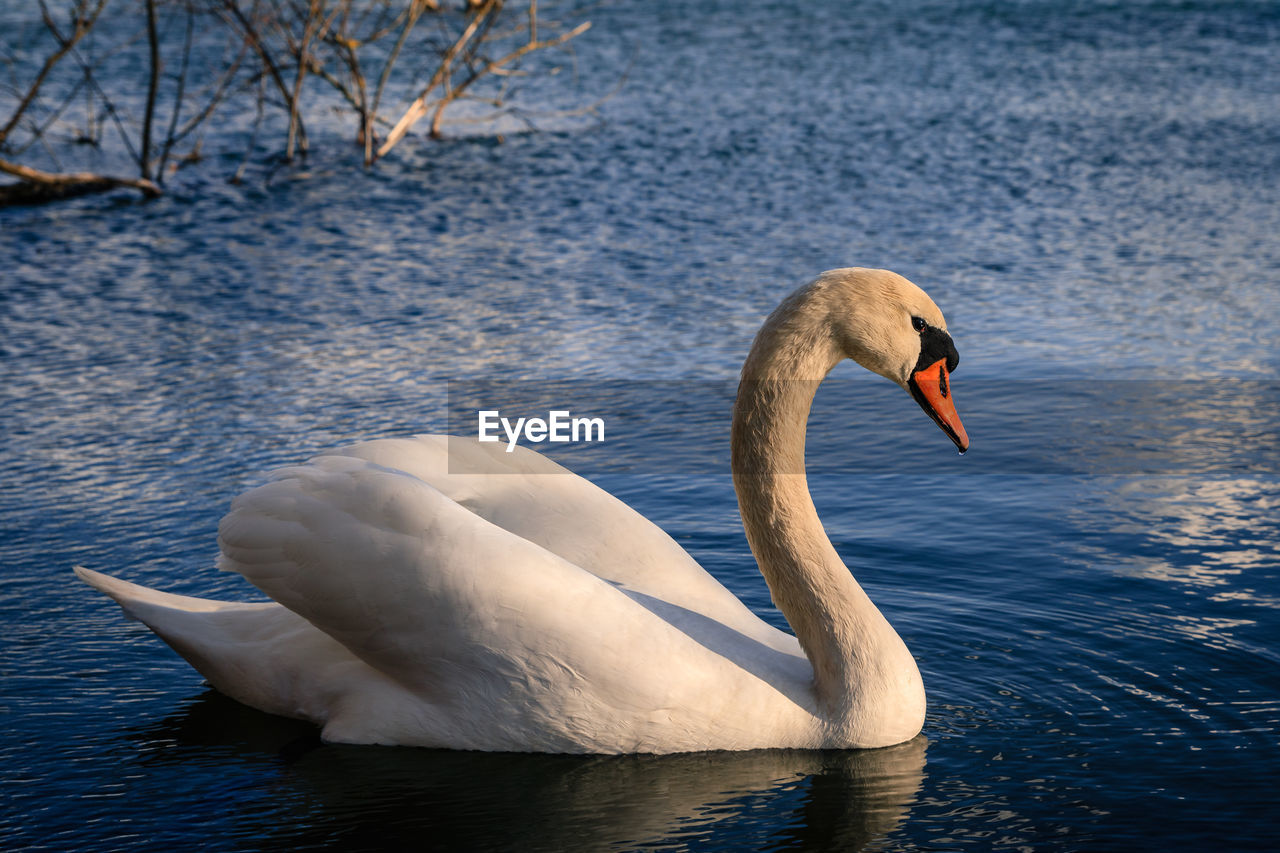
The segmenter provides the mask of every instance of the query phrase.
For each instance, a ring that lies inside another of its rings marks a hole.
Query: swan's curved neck
[[[747,537],[776,605],[786,617],[813,666],[815,690],[821,711],[833,722],[856,718],[858,726],[876,724],[867,706],[880,702],[886,691],[901,691],[900,680],[920,680],[913,660],[894,631],[845,567],[822,527],[808,490],[804,464],[805,425],[818,384],[843,356],[819,306],[793,298],[772,315],[758,335],[744,367],[735,407],[732,434],[732,463],[735,487]]]

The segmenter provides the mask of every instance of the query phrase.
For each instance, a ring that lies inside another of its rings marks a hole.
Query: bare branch
[[[89,15],[76,14],[74,28],[70,36],[63,37],[57,28],[42,0],[41,5],[42,15],[47,27],[59,44],[58,50],[48,56],[25,94],[4,126],[0,128],[0,147],[2,147],[9,134],[18,123],[35,98],[49,73],[58,63],[93,27],[108,0],[99,0]],[[84,7],[81,3],[77,8],[77,12],[81,11]]]
[[[155,0],[146,0],[145,4],[149,53],[149,70],[148,87],[141,140],[139,165],[141,177],[146,180],[151,180],[151,146],[152,128],[160,71],[159,38],[157,30]]]
[[[244,158],[229,182],[239,184],[243,178],[244,173],[255,146],[259,129],[263,118],[265,98],[265,77],[259,76],[258,81],[258,92],[256,102],[256,114],[250,136],[249,144]]]
[[[299,102],[301,90],[307,71],[307,61],[306,52],[319,22],[320,6],[319,0],[310,0],[310,8],[305,20],[302,39],[297,48],[297,62],[293,89],[289,97],[289,128],[285,156],[286,162],[293,159],[297,137],[297,131],[299,120]]]
[[[88,86],[102,102],[102,106],[111,117],[124,144],[131,158],[136,162],[140,162],[140,156],[129,136],[127,129],[113,102],[97,81],[93,74],[92,66],[77,54],[76,59],[81,65]]]
[[[31,123],[30,138],[25,144],[11,147],[9,153],[13,155],[19,155],[41,138],[52,124],[57,121],[84,87],[86,81],[82,78],[70,91],[64,100],[48,114],[42,124],[36,124],[34,118]]]
[[[42,194],[54,197],[62,197],[102,191],[122,187],[128,187],[139,191],[150,199],[162,195],[160,188],[149,180],[113,177],[89,173],[49,173],[0,159],[0,171],[20,178],[23,183],[29,185],[25,193],[6,192],[10,199],[0,196],[0,200],[11,200],[26,201],[39,200]]]
[[[585,22],[555,38],[541,41],[531,40],[502,58],[490,62],[475,70],[469,78],[449,92],[437,102],[432,119],[430,134],[434,137],[439,137],[442,118],[445,108],[462,96],[471,85],[486,74],[496,72],[531,52],[561,45],[587,31],[591,26],[591,22]]]
[[[481,4],[475,8],[471,21],[442,57],[439,66],[419,95],[410,105],[390,132],[387,138],[377,152],[379,158],[385,156],[388,151],[398,143],[415,123],[427,114],[430,93],[443,81],[456,59],[465,49],[487,18],[498,11],[502,5],[502,0],[482,0]]]
[[[110,0],[36,0],[30,14],[45,55],[36,54],[30,67],[0,51],[1,74],[13,78],[6,114],[0,117],[0,154],[14,160],[30,149],[47,172],[6,160],[0,173],[16,176],[19,182],[0,188],[0,202],[20,196],[48,199],[105,188],[128,187],[155,195],[179,162],[180,141],[197,132],[219,107],[233,102],[247,114],[256,91],[256,110],[246,152],[232,180],[238,180],[264,149],[267,129],[280,128],[280,164],[308,150],[306,126],[321,108],[355,116],[366,167],[388,153],[423,118],[437,137],[449,107],[462,101],[490,104],[473,112],[530,121],[513,101],[521,92],[520,78],[536,76],[538,67],[521,60],[535,51],[561,46],[590,29],[590,23],[553,25],[539,0],[508,5],[505,0],[301,0],[127,0],[119,5],[125,26],[95,29]],[[83,141],[110,147],[111,157],[127,153],[137,165],[136,180],[76,170],[71,145]],[[393,95],[405,99],[397,113],[380,112]],[[264,112],[280,107],[280,123],[265,121]],[[221,57],[205,59],[208,50],[216,51],[222,33]],[[66,139],[56,131],[63,126],[74,134]],[[198,160],[198,146],[182,163]],[[119,134],[104,134],[109,123]],[[438,12],[430,25],[423,16]]]
[[[277,65],[272,58],[258,30],[240,9],[236,0],[224,0],[223,8],[228,11],[234,20],[233,26],[238,25],[241,32],[255,50],[287,105],[292,103],[290,92]],[[299,115],[297,122],[298,137],[306,142],[305,126]]]
[[[163,184],[166,167],[172,148],[176,141],[175,133],[182,109],[190,56],[192,51],[192,45],[194,25],[194,14],[189,4],[186,8],[187,15],[180,69],[176,83],[173,106],[171,110],[169,124],[161,153],[157,174],[158,181]]]
[[[188,120],[176,133],[171,134],[173,144],[179,142],[207,119],[217,107],[227,96],[229,88],[236,78],[239,69],[250,46],[247,40],[241,42],[239,51],[218,82],[213,88],[213,92],[205,106]],[[260,75],[259,79],[265,79],[264,75]]]
[[[370,113],[376,114],[380,105],[383,93],[393,68],[404,45],[422,13],[428,9],[433,11],[439,8],[435,0],[414,0],[410,6],[405,23],[392,50],[386,59],[376,87]]]

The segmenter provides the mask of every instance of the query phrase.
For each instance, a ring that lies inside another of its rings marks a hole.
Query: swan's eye
[[[912,317],[912,327],[918,332],[922,332],[927,326],[926,321],[919,317]]]

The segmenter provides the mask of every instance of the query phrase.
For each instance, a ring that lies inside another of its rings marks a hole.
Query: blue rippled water
[[[224,184],[235,163],[211,160],[153,204],[122,196],[0,211],[0,721],[0,845],[8,849],[361,849],[386,844],[444,849],[1270,850],[1280,846],[1275,770],[1280,760],[1280,345],[1280,7],[1268,2],[745,2],[621,3],[596,8],[570,86],[600,94],[628,75],[595,122],[567,120],[541,133],[408,144],[368,175],[352,169],[341,143],[320,147],[304,171]],[[320,745],[311,727],[254,713],[214,693],[164,645],[70,576],[76,563],[184,594],[251,598],[242,581],[212,569],[215,525],[231,498],[271,468],[362,437],[442,430],[458,422],[449,404],[489,388],[566,388],[568,407],[615,406],[620,431],[601,446],[567,446],[556,455],[654,519],[762,616],[781,624],[745,545],[723,456],[734,376],[758,323],[782,295],[823,269],[849,265],[892,267],[925,287],[946,312],[962,358],[953,386],[974,445],[963,459],[905,395],[843,367],[818,394],[808,447],[811,488],[835,545],[918,657],[930,699],[924,737],[887,751],[601,758],[493,755]]]

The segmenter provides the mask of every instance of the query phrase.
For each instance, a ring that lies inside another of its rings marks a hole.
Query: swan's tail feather
[[[80,579],[115,600],[129,617],[141,621],[223,693],[262,711],[324,722],[323,710],[309,707],[299,695],[299,686],[311,683],[319,675],[344,666],[366,668],[332,640],[298,616],[274,602],[241,603],[210,600],[162,592],[77,566],[73,570]]]
[[[120,579],[76,565],[72,571],[84,582],[115,600],[129,617],[150,624],[142,614],[157,607],[186,612],[213,612],[237,606],[231,603],[167,593]]]

